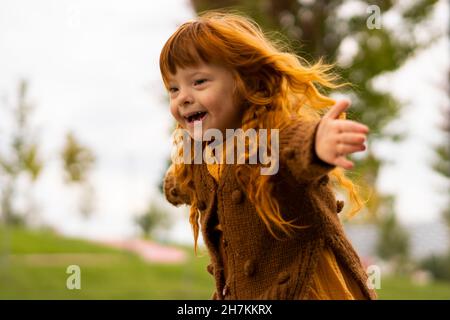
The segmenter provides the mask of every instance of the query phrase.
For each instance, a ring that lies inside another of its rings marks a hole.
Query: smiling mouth
[[[185,117],[185,118],[189,124],[193,124],[196,121],[202,121],[205,117],[207,114],[207,112],[198,112],[188,117]]]

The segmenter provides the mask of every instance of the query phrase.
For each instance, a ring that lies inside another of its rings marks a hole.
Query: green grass
[[[394,278],[390,278],[382,279],[381,284],[381,289],[377,290],[380,300],[450,300],[450,283],[446,282],[435,282],[425,285],[419,285],[412,283],[407,277],[398,277]]]
[[[147,263],[134,254],[81,240],[62,237],[50,231],[33,231],[14,228],[7,231],[0,229],[0,299],[209,299],[214,289],[213,277],[205,271],[209,260],[205,252],[204,257],[194,257],[192,247],[178,247],[187,253],[188,259],[184,264],[163,264]],[[423,286],[415,285],[406,278],[382,278],[381,287],[378,293],[380,299],[450,299],[450,283],[436,282]],[[66,272],[68,265],[79,265],[81,269],[81,290],[68,290],[65,282],[69,276]]]
[[[205,271],[209,260],[206,255],[202,257],[193,257],[192,248],[179,247],[187,252],[188,258],[184,264],[159,264],[144,262],[138,255],[81,240],[61,237],[49,231],[32,231],[20,229],[9,229],[7,233],[0,231],[0,299],[209,299],[214,289],[213,277]],[[78,265],[81,270],[81,290],[69,290],[66,286],[66,281],[69,276],[66,272],[68,265]]]

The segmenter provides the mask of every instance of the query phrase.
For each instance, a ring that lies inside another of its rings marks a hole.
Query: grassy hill
[[[213,279],[206,270],[209,259],[206,255],[202,257],[194,257],[189,248],[181,248],[187,252],[189,257],[186,263],[177,265],[167,264],[150,264],[134,254],[81,240],[62,237],[49,231],[32,231],[21,229],[9,229],[6,235],[4,230],[0,236],[0,299],[209,299],[214,288]],[[66,281],[69,276],[66,272],[68,265],[78,265],[81,270],[81,290],[69,290],[66,286]]]
[[[181,247],[188,255],[188,260],[182,264],[160,264],[144,262],[138,255],[92,243],[88,241],[63,237],[49,231],[33,231],[22,229],[0,230],[0,299],[209,299],[214,288],[213,277],[205,271],[209,260],[206,253],[201,257],[194,257],[192,248]],[[382,288],[378,292],[380,299],[450,299],[450,283],[435,283],[425,286],[415,286],[407,278],[382,278]],[[81,270],[81,290],[68,290],[65,282],[69,276],[66,272],[68,265],[79,265]]]

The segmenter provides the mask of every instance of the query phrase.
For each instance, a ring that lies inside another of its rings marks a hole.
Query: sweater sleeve
[[[183,192],[176,180],[172,170],[173,168],[171,165],[167,171],[164,178],[163,186],[164,194],[167,200],[172,204],[177,207],[182,204],[190,205],[191,203],[189,195],[187,192]]]
[[[289,173],[300,183],[306,183],[316,179],[319,179],[333,170],[336,166],[323,161],[318,157],[315,151],[315,139],[318,126],[321,121],[315,120],[303,120],[297,117],[293,119],[292,123],[282,130],[280,130],[280,161],[282,165],[285,165]]]

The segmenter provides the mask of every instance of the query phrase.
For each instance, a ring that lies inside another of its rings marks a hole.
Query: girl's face
[[[169,85],[170,107],[172,115],[182,127],[187,130],[192,138],[194,138],[194,122],[200,121],[203,135],[207,129],[214,128],[220,130],[225,137],[225,129],[235,129],[241,127],[242,115],[241,108],[235,105],[234,94],[234,79],[230,71],[223,67],[216,65],[203,63],[195,67],[178,68],[177,73],[169,77]]]

